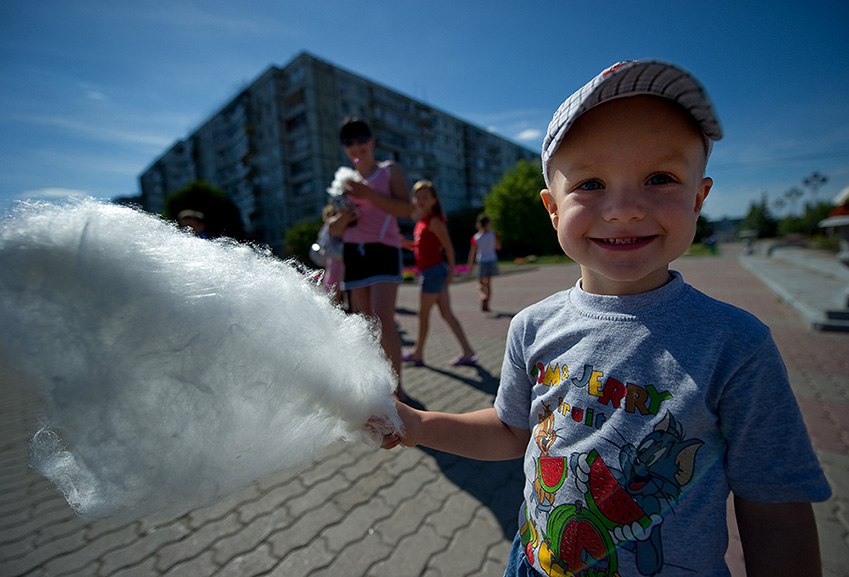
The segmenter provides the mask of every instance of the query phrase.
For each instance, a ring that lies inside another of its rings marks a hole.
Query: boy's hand
[[[384,434],[381,444],[381,448],[386,449],[391,449],[399,445],[412,447],[418,444],[417,436],[420,426],[419,411],[413,409],[396,399],[396,409],[402,421],[402,429],[400,433]],[[376,417],[372,417],[366,424],[366,428],[372,431],[378,430]]]

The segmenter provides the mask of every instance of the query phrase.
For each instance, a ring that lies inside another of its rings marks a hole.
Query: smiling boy
[[[713,183],[704,173],[712,145],[723,133],[702,86],[683,69],[659,61],[628,62],[609,68],[568,99],[555,114],[543,145],[542,161],[547,188],[540,193],[564,252],[581,265],[579,283],[521,311],[511,323],[495,407],[463,415],[417,411],[399,405],[405,435],[385,439],[384,447],[417,444],[481,460],[524,457],[525,482],[523,511],[505,575],[730,575],[723,558],[727,548],[726,499],[733,493],[748,575],[820,575],[818,544],[811,502],[828,499],[830,490],[813,452],[782,361],[767,327],[752,315],[700,293],[668,266],[691,245],[700,211]]]

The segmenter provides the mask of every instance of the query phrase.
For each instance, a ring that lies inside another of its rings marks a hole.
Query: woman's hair
[[[432,209],[432,213],[437,215],[446,220],[446,217],[438,193],[432,182],[428,180],[419,180],[413,185],[412,189],[413,195],[420,189],[426,188],[430,190],[435,200],[435,203]]]
[[[371,137],[372,133],[367,123],[355,116],[348,116],[343,121],[340,131],[340,141],[344,141],[346,139],[351,139],[363,136],[366,137]]]
[[[490,223],[490,218],[485,214],[481,214],[477,217],[476,222],[477,229],[478,228],[482,228],[488,224]]]

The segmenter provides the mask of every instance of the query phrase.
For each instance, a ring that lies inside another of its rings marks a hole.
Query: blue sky
[[[0,210],[5,210],[18,198],[56,198],[79,193],[105,199],[139,193],[138,176],[177,139],[185,137],[272,64],[285,65],[302,50],[538,151],[550,115],[564,99],[606,66],[623,59],[657,58],[674,62],[692,71],[707,86],[727,135],[716,147],[707,171],[716,182],[703,211],[711,219],[740,216],[765,193],[774,201],[815,171],[829,176],[816,198],[831,199],[849,185],[849,6],[845,1],[769,2],[614,1],[583,3],[563,0],[386,2],[168,0],[107,1],[3,0],[0,12]]]

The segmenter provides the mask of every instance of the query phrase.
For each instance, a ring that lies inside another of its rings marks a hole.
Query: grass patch
[[[693,243],[682,256],[687,257],[702,257],[719,256],[721,253],[721,249],[715,245],[712,252],[711,248],[700,243]]]

